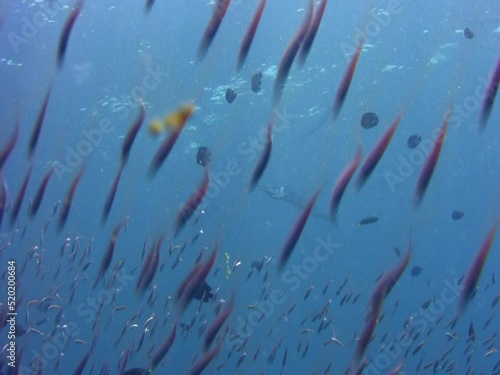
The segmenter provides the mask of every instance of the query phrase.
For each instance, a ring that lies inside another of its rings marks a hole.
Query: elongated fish
[[[216,0],[215,8],[211,18],[206,28],[199,46],[198,51],[198,61],[201,61],[205,57],[212,42],[222,22],[225,15],[230,4],[230,0]]]
[[[414,206],[418,207],[420,204],[426,191],[437,164],[447,131],[448,123],[451,111],[448,110],[440,130],[440,132],[437,140],[432,151],[427,158],[420,174],[415,188],[414,197]]]
[[[28,148],[28,155],[30,158],[33,154],[38,143],[43,123],[44,123],[45,116],[52,88],[52,84],[51,84],[46,94],[35,124],[30,137]]]
[[[59,41],[57,59],[58,66],[59,70],[61,69],[63,64],[68,44],[71,32],[83,6],[83,0],[79,0],[72,12],[70,14],[63,28]]]
[[[243,38],[241,44],[238,57],[237,66],[237,71],[240,72],[244,64],[246,59],[252,43],[262,15],[267,2],[267,0],[261,0],[261,1]]]
[[[279,258],[278,263],[278,271],[282,270],[286,264],[297,243],[306,224],[320,191],[319,188],[313,195],[303,210],[299,218],[293,227],[288,236],[284,244],[281,249]]]
[[[30,210],[30,216],[33,217],[35,216],[40,206],[42,201],[45,194],[46,189],[51,178],[54,172],[53,168],[50,169],[50,170],[45,176],[41,183],[33,200]]]

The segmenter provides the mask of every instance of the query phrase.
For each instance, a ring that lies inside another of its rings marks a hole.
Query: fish
[[[314,17],[306,34],[300,48],[299,59],[299,64],[302,65],[304,64],[311,49],[315,38],[322,20],[327,3],[328,0],[322,0],[319,4],[318,9],[314,13]]]
[[[214,11],[210,20],[205,30],[199,45],[197,58],[199,62],[205,57],[207,53],[209,48],[213,41],[228,9],[231,1],[229,0],[216,0],[215,7]]]
[[[369,216],[364,218],[359,221],[358,226],[364,226],[362,225],[372,224],[378,221],[380,219],[377,217],[373,216]]]
[[[234,307],[234,292],[227,307],[216,316],[213,321],[208,328],[205,337],[203,344],[204,351],[207,352],[219,331],[231,313]]]
[[[147,289],[151,283],[157,271],[160,260],[160,252],[164,236],[160,236],[153,243],[142,268],[137,281],[135,290],[136,294],[142,296]]]
[[[132,368],[130,369],[129,369],[124,372],[123,371],[123,375],[146,375],[149,373],[149,369],[145,368]]]
[[[493,243],[500,221],[497,219],[490,230],[483,244],[477,253],[467,273],[459,298],[458,309],[456,319],[462,314],[473,295],[480,277],[482,271],[491,247]]]
[[[433,149],[427,158],[422,169],[417,182],[414,193],[414,207],[418,207],[420,204],[424,196],[438,161],[444,141],[446,134],[451,111],[449,109],[446,114],[437,139]]]
[[[104,225],[106,222],[113,204],[119,184],[123,170],[124,164],[122,163],[114,180],[103,207],[101,218],[101,223]]]
[[[402,275],[408,264],[410,259],[412,245],[410,241],[409,249],[404,259],[392,269],[380,280],[371,297],[369,303],[367,317],[367,322],[358,341],[350,367],[350,374],[357,369],[361,365],[362,367],[362,360],[368,346],[371,341],[372,336],[379,319],[380,314],[384,300]]]
[[[7,143],[1,151],[0,154],[0,170],[2,170],[2,168],[15,146],[17,142],[19,135],[19,117],[18,115],[17,119],[14,132]]]
[[[218,252],[218,244],[216,244],[210,258],[205,262],[199,264],[193,268],[193,269],[186,277],[178,288],[175,294],[175,299],[178,303],[178,315],[182,314],[196,294],[198,294],[200,287],[202,287],[216,260]]]
[[[370,153],[369,153],[361,167],[357,179],[357,186],[358,190],[364,185],[382,157],[390,142],[397,128],[403,117],[403,113],[400,113],[393,122],[389,129],[387,130],[379,140]]]
[[[137,118],[134,122],[130,127],[125,137],[122,145],[121,154],[121,162],[124,166],[127,161],[134,141],[144,121],[146,115],[146,111],[144,106],[142,103],[140,107],[140,112]]]
[[[204,370],[210,363],[219,353],[221,349],[223,343],[219,343],[218,346],[211,351],[207,353],[204,354],[203,357],[198,360],[189,371],[189,375],[200,375]]]
[[[423,269],[421,266],[414,266],[411,271],[411,276],[415,277],[420,275]]]
[[[470,29],[471,28],[466,27],[463,31],[464,37],[467,39],[472,39],[474,38],[474,34],[473,33]]]
[[[59,217],[58,224],[58,230],[61,231],[65,224],[69,215],[70,210],[74,195],[77,188],[85,170],[85,165],[80,170],[75,177],[72,182],[65,198],[63,202]]]
[[[196,190],[184,204],[178,213],[174,223],[174,239],[186,223],[191,217],[202,202],[208,190],[210,183],[210,179],[209,170],[208,167],[205,171],[205,175],[201,183]]]
[[[155,136],[163,132],[168,129],[174,132],[182,129],[188,120],[194,112],[195,108],[193,102],[187,102],[177,108],[173,111],[168,114],[162,119],[156,119],[151,122],[149,128],[150,134]]]
[[[344,169],[341,173],[334,185],[331,195],[329,209],[329,213],[330,219],[334,222],[336,222],[336,217],[337,213],[341,200],[350,181],[360,163],[362,158],[363,150],[361,143],[354,158]]]
[[[265,144],[261,154],[253,170],[249,186],[250,191],[254,190],[261,178],[266,168],[270,158],[272,150],[273,138],[272,134],[273,132],[273,127],[275,120],[273,116],[269,122],[267,131]]]
[[[308,203],[303,210],[301,214],[289,234],[286,240],[281,249],[278,262],[278,271],[282,271],[291,255],[297,243],[306,224],[315,203],[319,194],[320,190],[318,189],[313,195],[310,199]]]
[[[193,298],[195,299],[206,303],[210,301],[214,298],[214,294],[211,292],[212,288],[211,286],[206,283],[206,281],[203,282],[203,283],[198,289],[195,293]]]
[[[451,217],[454,220],[459,220],[463,218],[464,217],[464,213],[465,212],[456,210],[452,212]]]
[[[197,164],[201,165],[201,166],[205,167],[210,164],[212,155],[211,152],[208,147],[202,146],[201,145],[198,149],[196,159]]]
[[[294,60],[299,50],[301,44],[309,28],[313,18],[314,0],[310,0],[309,4],[310,4],[309,8],[302,23],[297,31],[290,41],[283,55],[279,65],[274,84],[273,93],[273,106],[276,107],[279,103],[281,99],[285,84]]]
[[[414,149],[417,147],[418,147],[422,140],[422,138],[420,135],[416,135],[416,134],[410,136],[407,141],[407,147],[410,149]]]
[[[252,92],[256,93],[260,91],[261,90],[262,82],[262,80],[261,82],[263,76],[261,72],[257,72],[259,73],[255,73],[251,78],[251,88]]]
[[[167,354],[173,344],[175,340],[177,329],[177,320],[174,324],[171,334],[168,337],[160,346],[153,355],[153,356],[151,364],[151,369],[154,370]]]
[[[26,191],[31,176],[32,170],[32,166],[30,166],[27,173],[26,174],[13,205],[11,210],[10,219],[11,225],[14,223],[17,218],[19,214],[20,210]]]
[[[226,91],[225,98],[228,103],[233,103],[237,96],[236,92],[233,90],[229,88]]]
[[[361,126],[366,129],[369,129],[377,126],[379,122],[379,119],[376,113],[372,112],[367,112],[365,113],[364,113],[361,119]]]
[[[2,180],[2,193],[0,196],[0,228],[2,223],[4,214],[7,207],[7,197],[8,193],[5,178],[2,174],[1,178]]]
[[[52,84],[51,84],[46,94],[41,108],[34,126],[29,140],[28,149],[28,155],[30,158],[33,154],[37,145],[39,139],[47,108],[49,100],[51,94]]]
[[[335,99],[332,108],[333,119],[335,120],[338,116],[341,110],[351,84],[361,53],[363,49],[364,41],[364,35],[361,39],[356,51],[348,66],[347,70],[345,72],[337,91]]]
[[[497,94],[500,81],[500,57],[489,79],[487,87],[483,96],[480,113],[479,129],[480,133],[484,131],[485,127],[490,115]]]
[[[29,214],[32,219],[36,214],[37,213],[43,199],[46,189],[51,178],[54,172],[54,168],[51,168],[47,174],[46,174],[41,183],[34,198],[30,208]]]
[[[71,32],[78,17],[81,11],[83,4],[83,0],[79,0],[73,10],[70,14],[64,26],[60,36],[58,47],[57,62],[59,70],[62,68],[67,48]]]
[[[145,7],[146,14],[150,12],[154,4],[155,0],[146,0]]]
[[[241,43],[237,61],[237,70],[239,73],[242,69],[246,60],[249,51],[257,30],[259,24],[264,10],[268,0],[261,0],[243,37]]]
[[[116,227],[114,228],[110,242],[102,260],[96,279],[92,288],[95,289],[99,281],[103,278],[111,263],[112,258],[116,247],[116,243],[120,232],[123,227],[126,223],[126,221],[121,221],[123,222],[118,223]]]

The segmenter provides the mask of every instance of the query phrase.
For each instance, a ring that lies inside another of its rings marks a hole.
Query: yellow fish
[[[172,131],[177,131],[183,128],[187,121],[194,111],[195,107],[192,101],[184,104],[178,108],[174,111],[165,116],[163,120],[159,119],[154,119],[150,124],[149,129],[151,134],[156,136],[157,135],[168,129]]]

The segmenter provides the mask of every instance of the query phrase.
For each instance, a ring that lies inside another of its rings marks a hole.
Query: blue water
[[[385,374],[401,363],[404,374],[426,373],[481,374],[500,373],[498,346],[499,306],[491,307],[499,292],[500,243],[494,241],[473,298],[454,328],[447,325],[457,315],[460,278],[465,275],[493,224],[498,219],[500,188],[500,103],[495,103],[484,133],[478,134],[480,106],[486,83],[498,60],[500,48],[500,3],[482,1],[472,3],[403,1],[329,2],[312,49],[304,66],[293,65],[279,106],[273,109],[273,83],[284,50],[304,18],[309,3],[302,0],[268,2],[242,73],[235,69],[240,42],[259,1],[233,0],[205,59],[196,61],[197,48],[214,8],[209,2],[157,1],[146,16],[143,2],[85,2],[72,31],[62,70],[57,70],[56,57],[61,30],[75,4],[64,0],[0,3],[0,135],[0,148],[8,143],[19,116],[20,136],[1,173],[8,187],[8,203],[12,205],[30,165],[33,169],[18,221],[9,224],[10,209],[6,209],[0,231],[2,271],[10,260],[16,260],[16,323],[29,331],[16,339],[16,365],[21,374],[72,374],[90,349],[94,337],[99,333],[83,374],[116,373],[124,351],[132,350],[126,368],[150,368],[151,356],[172,331],[178,307],[174,301],[175,290],[193,268],[202,248],[205,262],[218,242],[218,258],[207,280],[216,293],[213,302],[193,301],[178,322],[193,326],[185,331],[179,326],[174,344],[154,374],[187,374],[194,363],[203,356],[204,331],[214,319],[219,302],[224,310],[235,291],[235,308],[215,339],[222,349],[204,373],[279,374],[343,374],[348,369],[365,322],[366,308],[380,274],[388,272],[402,260],[394,252],[396,246],[404,256],[411,244],[411,261],[386,299],[367,354],[366,374]],[[359,192],[352,180],[341,203],[336,226],[327,220],[330,189],[362,141],[365,157],[401,111],[405,115],[378,166]],[[154,178],[147,177],[148,166],[162,140],[149,135],[148,124],[190,100],[197,106],[167,160]],[[178,211],[203,179],[204,169],[194,162],[199,145],[212,149],[211,186],[201,206],[176,239],[172,227]],[[440,127],[447,109],[452,108],[449,128],[439,161],[420,208],[413,207],[412,197],[424,160],[433,146],[432,132]],[[101,210],[119,166],[123,137],[139,113],[140,102],[144,102],[148,115],[134,143],[106,225],[101,225]],[[280,250],[309,198],[318,188],[322,190],[298,243],[282,273],[276,271]],[[364,29],[367,38],[343,108],[335,122],[328,118],[336,91]],[[135,295],[136,283],[144,263],[140,253],[163,234],[160,267],[144,296]],[[250,193],[247,186],[261,151],[270,115],[277,115],[271,158],[258,187]],[[55,203],[64,199],[75,176],[84,168],[64,230],[57,232],[59,211],[50,219]],[[128,218],[127,225],[117,238],[116,249],[104,281],[92,288],[115,225]],[[32,159],[27,158],[28,140],[50,83],[52,91],[38,145]],[[52,166],[55,170],[36,218],[30,220],[27,211],[42,179]],[[272,198],[260,188],[283,186],[300,204]],[[359,126],[363,112],[377,112],[380,125],[368,130]],[[6,326],[1,331],[1,372],[9,373],[6,348],[8,331]],[[251,92],[251,76],[262,71],[262,91]],[[414,133],[424,139],[420,147],[410,151],[405,142]],[[7,304],[7,274],[2,272],[2,312]],[[227,87],[238,93],[235,102],[229,105],[224,98]],[[180,248],[170,255],[168,248],[187,244],[178,265],[174,267]],[[264,268],[248,277],[253,262],[265,259]],[[380,219],[374,224],[359,227],[358,222],[369,215]],[[109,286],[112,270],[122,261],[119,277]],[[451,220],[453,210],[464,211],[462,220]],[[463,28],[471,28],[475,38],[464,39]],[[469,340],[469,324],[474,323],[475,341]],[[415,265],[423,268],[421,275],[410,275]],[[327,311],[313,322],[313,317],[329,304]],[[66,239],[70,247],[60,252]],[[432,299],[427,310],[420,306]]]

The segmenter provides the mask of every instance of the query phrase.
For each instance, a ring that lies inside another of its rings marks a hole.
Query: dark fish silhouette
[[[413,149],[417,147],[418,147],[422,140],[421,136],[419,135],[412,135],[408,138],[407,143],[408,148]]]
[[[361,126],[366,129],[369,129],[374,127],[378,125],[379,121],[378,116],[373,112],[366,112],[362,117],[361,122]]]
[[[454,211],[453,211],[451,216],[453,220],[459,220],[464,217],[464,213],[465,212],[456,210]]]
[[[210,286],[205,282],[203,282],[202,286],[197,290],[194,296],[195,299],[200,301],[207,302],[208,302],[213,299],[214,295],[215,294],[211,293],[212,287]]]
[[[201,165],[202,166],[206,166],[210,164],[211,160],[211,152],[208,147],[202,146],[198,148],[196,159],[197,164]]]
[[[243,66],[249,51],[252,43],[260,21],[262,14],[268,0],[261,0],[260,4],[257,9],[247,30],[242,40],[238,57],[237,68],[238,72],[240,72]]]
[[[370,216],[365,218],[364,218],[359,222],[359,226],[370,224],[372,224],[378,221],[379,219],[378,217]]]
[[[65,56],[71,32],[74,25],[80,13],[83,4],[83,0],[80,0],[76,5],[74,9],[71,13],[66,22],[63,28],[59,41],[57,59],[59,71],[62,67]]]
[[[127,370],[122,374],[125,375],[144,375],[148,374],[149,369],[137,368],[134,368]]]
[[[260,71],[252,76],[251,83],[251,88],[254,93],[260,92],[262,84],[261,80],[263,75],[262,74]]]
[[[419,266],[414,266],[411,271],[411,276],[416,277],[420,275],[423,270],[423,268]]]
[[[237,96],[236,92],[233,90],[229,88],[228,88],[225,95],[226,101],[229,103],[233,103]]]
[[[464,36],[467,39],[473,39],[474,37],[474,35],[472,31],[467,27],[463,30]]]

